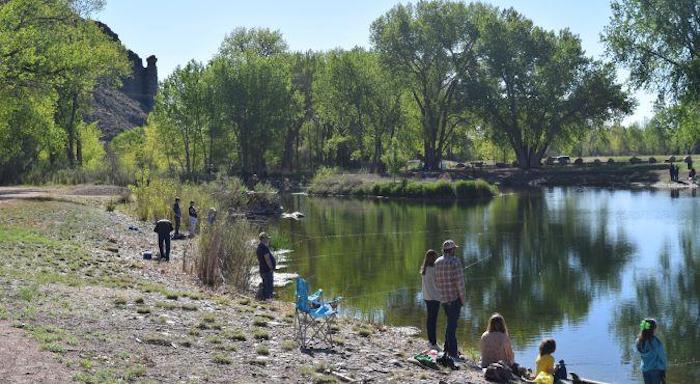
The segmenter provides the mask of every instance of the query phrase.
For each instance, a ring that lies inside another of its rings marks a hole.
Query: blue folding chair
[[[324,302],[321,298],[323,291],[320,289],[309,296],[309,287],[306,281],[300,277],[296,277],[296,308],[295,325],[297,332],[297,340],[302,348],[306,349],[311,346],[331,348],[334,346],[332,337],[333,329],[337,316],[337,304],[342,298],[336,298],[332,301]]]

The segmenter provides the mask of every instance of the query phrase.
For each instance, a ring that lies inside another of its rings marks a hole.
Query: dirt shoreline
[[[234,295],[202,289],[190,274],[183,273],[192,244],[187,241],[174,241],[170,264],[142,260],[142,251],[156,247],[149,225],[117,212],[106,212],[100,202],[106,202],[105,197],[95,192],[79,194],[72,190],[13,190],[21,197],[3,200],[0,218],[0,285],[5,293],[0,297],[0,320],[11,325],[14,337],[10,349],[34,351],[26,360],[47,367],[57,364],[62,368],[55,373],[82,383],[138,382],[143,383],[204,383],[256,382],[335,383],[349,379],[355,382],[453,382],[486,383],[473,363],[465,363],[460,371],[422,369],[408,362],[408,358],[424,349],[427,343],[422,337],[407,335],[406,330],[342,318],[335,329],[338,344],[333,351],[301,352],[295,342],[294,309],[291,303],[277,301],[262,303],[243,295]],[[23,371],[10,365],[7,372],[10,382],[22,383]],[[48,377],[31,382],[57,382]],[[24,338],[16,339],[16,332],[24,333]],[[129,226],[141,228],[129,231]]]

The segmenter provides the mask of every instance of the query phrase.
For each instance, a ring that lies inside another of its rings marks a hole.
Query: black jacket
[[[173,232],[173,227],[171,221],[166,219],[162,219],[157,222],[155,226],[154,231],[160,235],[168,235],[172,230]]]

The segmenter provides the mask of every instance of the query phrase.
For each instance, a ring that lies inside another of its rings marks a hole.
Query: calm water
[[[289,196],[284,204],[288,211],[299,210],[307,216],[300,222],[280,221],[280,231],[291,239],[295,251],[289,256],[289,269],[307,277],[314,288],[321,287],[329,294],[349,297],[343,307],[346,314],[394,325],[413,325],[422,329],[425,313],[418,270],[426,249],[440,247],[443,240],[452,237],[461,247],[459,251],[465,266],[476,263],[466,271],[467,303],[462,312],[457,339],[466,346],[476,346],[490,314],[496,310],[505,316],[519,362],[533,367],[539,341],[546,336],[557,339],[556,359],[566,359],[569,370],[587,377],[615,383],[642,383],[633,342],[643,316],[657,317],[671,364],[668,375],[671,383],[700,383],[700,344],[700,200],[688,192],[674,197],[670,192],[641,192],[559,188],[505,195],[487,203],[467,205],[440,205],[393,201],[335,199]]]

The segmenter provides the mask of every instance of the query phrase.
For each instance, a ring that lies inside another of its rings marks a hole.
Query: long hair
[[[640,327],[640,332],[637,338],[636,347],[640,351],[644,344],[651,341],[654,336],[655,330],[657,326],[656,320],[651,318],[646,318],[641,322]]]
[[[489,332],[500,332],[508,335],[508,332],[505,321],[502,315],[498,313],[495,313],[489,318],[487,330]]]
[[[426,267],[433,266],[435,262],[438,257],[438,255],[436,251],[432,249],[429,249],[426,253],[424,259],[420,272],[423,275],[425,275],[426,269]]]

